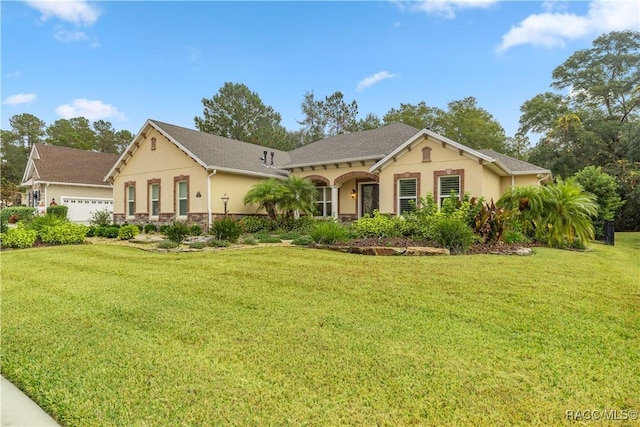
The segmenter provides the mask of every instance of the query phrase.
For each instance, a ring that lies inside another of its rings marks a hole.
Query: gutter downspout
[[[212,223],[212,210],[210,202],[211,192],[211,179],[217,172],[216,168],[207,177],[207,201],[208,223],[208,229],[211,229]]]

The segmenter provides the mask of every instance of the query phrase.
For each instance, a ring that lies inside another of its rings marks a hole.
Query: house
[[[73,222],[87,223],[93,212],[105,210],[113,211],[113,193],[112,186],[103,179],[119,157],[114,154],[108,154],[52,145],[47,145],[38,143],[33,145],[26,166],[21,185],[27,189],[27,204],[34,207],[40,206],[49,206],[54,199],[57,204],[68,206],[68,218]]]
[[[256,214],[256,207],[243,205],[243,197],[253,185],[267,178],[283,178],[291,174],[307,178],[317,185],[319,192],[317,204],[318,215],[352,221],[377,209],[382,213],[399,214],[409,209],[412,201],[419,203],[419,197],[431,192],[439,203],[453,192],[461,197],[464,193],[496,200],[508,188],[518,185],[538,185],[552,179],[549,170],[504,155],[491,150],[475,150],[426,129],[421,130],[399,123],[393,123],[377,129],[330,137],[288,152],[270,149],[149,119],[104,179],[114,187],[114,218],[116,222],[161,223],[183,220],[208,226],[215,217],[228,213],[234,215]]]

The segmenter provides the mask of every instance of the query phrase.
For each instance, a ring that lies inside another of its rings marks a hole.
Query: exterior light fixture
[[[357,191],[354,187],[354,190],[353,188],[350,194],[352,199],[355,199],[357,196]]]
[[[227,208],[228,202],[230,198],[225,193],[221,198],[222,202],[223,200],[224,208],[224,215],[227,216]]]
[[[198,191],[195,196],[198,198],[202,197],[201,196],[201,195],[200,191]]]

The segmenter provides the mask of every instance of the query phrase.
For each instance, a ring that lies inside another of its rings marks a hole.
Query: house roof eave
[[[378,160],[384,157],[384,154],[375,155],[351,158],[330,160],[314,162],[293,164],[288,164],[280,166],[281,169],[291,169],[305,167],[328,165],[364,161]]]

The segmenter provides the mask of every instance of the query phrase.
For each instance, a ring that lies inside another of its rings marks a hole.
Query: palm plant
[[[290,176],[285,180],[281,182],[285,189],[280,205],[282,209],[286,212],[288,217],[293,217],[294,212],[298,212],[311,215],[315,212],[315,205],[318,195],[318,190],[313,182],[304,178],[296,176]]]
[[[565,243],[565,238],[570,245],[576,238],[584,242],[594,239],[594,229],[591,217],[597,214],[598,206],[594,196],[590,193],[584,191],[581,185],[571,178],[565,181],[559,178],[556,183],[543,187],[541,195],[544,212],[541,222],[541,227],[545,233],[549,246],[562,247]]]
[[[542,218],[544,208],[542,200],[542,190],[540,186],[519,186],[508,189],[497,202],[496,206],[500,207],[512,212],[512,220],[522,224],[523,232],[530,236],[534,235],[537,227]]]
[[[282,201],[285,189],[280,180],[273,178],[271,178],[256,184],[248,191],[243,200],[244,204],[255,204],[259,205],[259,209],[264,208],[269,216],[273,221],[277,221],[277,206]]]

